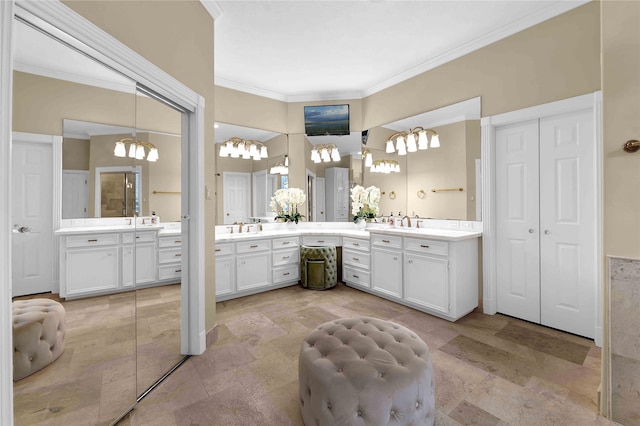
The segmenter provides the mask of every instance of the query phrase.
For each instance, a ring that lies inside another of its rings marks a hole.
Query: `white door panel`
[[[497,254],[497,305],[500,312],[535,322],[540,322],[539,278],[539,240],[538,231],[539,217],[537,208],[539,195],[538,178],[538,120],[497,128],[496,133],[496,191],[497,239],[498,243]]]
[[[63,170],[62,175],[62,219],[77,218],[84,218],[88,217],[88,187],[89,171],[81,170]]]
[[[12,153],[12,223],[13,227],[12,242],[12,296],[32,294],[52,291],[53,277],[53,234],[52,159],[53,152],[51,144],[24,142],[14,139]]]
[[[588,110],[540,120],[540,131],[541,147],[540,154],[541,174],[540,212],[541,236],[541,308],[542,324],[588,337],[594,337],[596,276],[595,270],[596,256],[596,234],[595,230],[596,196],[595,154],[592,112]]]
[[[251,186],[251,173],[231,172],[223,172],[223,198],[224,224],[231,224],[238,222],[249,223],[251,199],[250,200]]]

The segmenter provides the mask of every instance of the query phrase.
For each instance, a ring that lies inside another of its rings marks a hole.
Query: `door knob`
[[[20,226],[22,227],[17,228],[17,232],[20,233],[27,233],[31,232],[31,229],[25,226]]]
[[[544,233],[544,234],[549,235],[551,232],[549,230],[545,230]]]
[[[536,231],[532,228],[529,228],[528,231],[531,235],[533,233]]]

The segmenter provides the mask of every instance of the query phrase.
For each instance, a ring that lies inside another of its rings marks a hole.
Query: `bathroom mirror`
[[[380,210],[383,215],[398,214],[438,219],[481,220],[480,119],[480,97],[469,100],[403,119],[369,130],[367,141],[361,150],[371,152],[373,161],[386,160],[398,162],[401,171],[389,173],[374,173],[362,163],[363,186],[378,186],[383,194],[380,203]],[[397,152],[386,153],[387,140],[397,132],[406,131],[420,127],[436,131],[439,136],[440,147],[436,148],[431,147],[402,155]]]

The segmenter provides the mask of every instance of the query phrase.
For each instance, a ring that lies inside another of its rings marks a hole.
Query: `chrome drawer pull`
[[[181,253],[177,253],[179,254],[175,254],[174,257],[181,257]]]
[[[181,240],[175,240],[174,243],[181,243]]]
[[[220,252],[222,250],[220,249],[215,249],[216,252]]]
[[[357,258],[353,257],[354,262],[355,261],[359,261],[359,258]]]
[[[286,259],[290,258],[290,256],[283,256],[282,259]]]
[[[86,240],[91,243],[92,242],[96,242],[99,240],[95,239],[88,239],[90,240]]]
[[[359,243],[351,243],[355,246],[359,246]]]
[[[286,276],[291,274],[288,272],[284,273],[283,276]]]
[[[326,241],[324,240],[317,240],[318,243],[323,243]]]
[[[256,248],[259,246],[257,245],[251,245],[250,248]]]
[[[360,277],[354,274],[352,276],[355,278],[359,279]]]
[[[286,241],[281,243],[284,245],[286,245],[290,244],[290,241]]]
[[[174,272],[178,273],[176,272],[181,272],[181,269],[178,269],[174,271]]]
[[[422,244],[421,243],[420,247],[424,248],[428,248],[431,246]]]
[[[385,243],[390,243],[390,241],[388,240],[384,240],[383,238],[382,242]]]

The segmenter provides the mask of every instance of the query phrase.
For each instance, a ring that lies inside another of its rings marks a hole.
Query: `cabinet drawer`
[[[182,242],[181,237],[180,235],[176,235],[174,236],[160,236],[158,240],[159,242],[159,246],[160,248],[169,247],[180,247]]]
[[[286,237],[284,238],[274,238],[272,244],[273,250],[291,248],[299,246],[299,237]]]
[[[404,249],[427,254],[439,255],[448,256],[448,242],[444,241],[422,239],[412,238],[405,238],[404,245]]]
[[[78,247],[95,246],[114,245],[118,244],[118,233],[111,233],[107,234],[90,234],[67,236],[66,239],[66,247]]]
[[[181,248],[175,248],[173,249],[164,249],[158,251],[158,259],[160,264],[168,263],[177,262],[181,261]]]
[[[175,278],[181,278],[181,265],[165,265],[159,267],[159,279],[161,280]]]
[[[345,266],[343,268],[343,276],[342,278],[345,282],[369,288],[370,286],[370,273],[353,267]]]
[[[122,234],[123,236],[122,242],[125,244],[131,244],[135,241],[136,243],[141,242],[154,242],[156,239],[156,232],[154,231],[152,232],[127,232]]]
[[[364,240],[347,237],[343,237],[343,249],[351,249],[369,252],[369,240]]]
[[[294,264],[296,265],[291,265],[277,268],[273,270],[273,284],[277,284],[285,282],[294,282],[299,281],[300,277],[300,268],[298,264]]]
[[[299,249],[295,248],[294,249],[284,250],[276,250],[272,252],[272,263],[273,267],[281,265],[292,264],[299,265],[300,256],[299,253]]]
[[[370,265],[370,254],[368,253],[356,251],[351,249],[343,248],[342,258],[343,264],[360,267],[365,269],[369,269]]]
[[[238,254],[243,253],[262,251],[269,250],[270,248],[270,240],[253,240],[255,241],[241,242],[236,243],[236,250]]]
[[[232,243],[219,243],[215,245],[215,255],[218,256],[222,256],[227,255],[234,254],[234,244]]]
[[[340,236],[330,235],[332,236],[303,236],[303,244],[309,246],[330,246],[332,245],[337,246],[341,246]]]
[[[398,236],[384,235],[377,235],[373,234],[371,237],[371,244],[375,246],[400,249],[402,248],[402,238]]]

